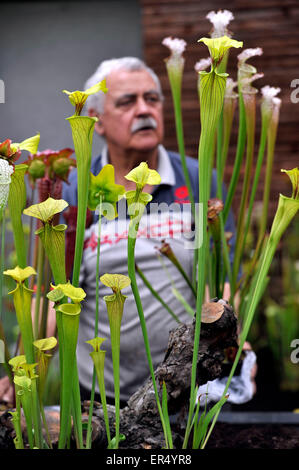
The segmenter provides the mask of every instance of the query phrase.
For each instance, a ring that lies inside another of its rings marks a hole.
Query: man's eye
[[[159,97],[156,95],[149,95],[151,96],[147,96],[146,99],[148,102],[152,103],[156,103],[160,101]]]
[[[122,107],[130,105],[132,102],[132,100],[124,100],[126,101],[122,101],[118,103],[119,104],[117,105]]]

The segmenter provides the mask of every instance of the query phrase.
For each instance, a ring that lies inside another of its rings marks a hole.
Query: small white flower
[[[237,98],[238,96],[238,95],[235,91],[234,93],[234,89],[238,84],[237,82],[230,78],[227,78],[226,83],[225,98]]]
[[[211,57],[207,57],[209,58],[204,58],[200,60],[197,62],[196,63],[194,67],[195,71],[199,73],[200,72],[205,70],[210,66],[212,62]]]
[[[167,37],[163,39],[162,44],[169,48],[173,56],[178,57],[180,57],[183,53],[185,49],[186,45],[186,43],[183,39]]]
[[[8,200],[9,190],[9,186],[11,182],[11,175],[14,171],[13,166],[9,164],[7,160],[1,159],[0,160],[0,209],[4,209],[6,205]]]
[[[227,10],[219,10],[217,13],[214,11],[209,12],[206,18],[210,20],[210,21],[213,25],[213,29],[211,33],[211,37],[214,38],[221,37],[226,35],[230,37],[230,35],[227,29],[228,24],[234,19],[233,13]]]
[[[255,56],[259,56],[263,54],[263,52],[262,48],[258,47],[259,48],[249,48],[242,51],[238,56],[239,65],[244,63],[250,58]]]
[[[252,86],[252,82],[256,80],[264,77],[264,74],[262,73],[256,73],[252,75],[248,77],[248,76],[241,79],[241,87],[242,93],[252,94],[253,93],[257,93],[258,90]]]
[[[282,90],[278,87],[272,87],[268,85],[265,85],[261,90],[262,96],[263,94],[263,99],[267,100],[271,100]]]
[[[262,106],[265,112],[272,112],[274,108],[278,103],[279,107],[281,101],[278,97],[277,99],[276,96],[281,90],[280,88],[272,87],[268,85],[266,85],[261,89],[262,97]]]

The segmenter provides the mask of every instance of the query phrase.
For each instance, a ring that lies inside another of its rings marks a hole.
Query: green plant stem
[[[111,448],[111,439],[109,421],[107,406],[105,387],[104,378],[104,369],[105,351],[92,351],[91,356],[95,365],[98,382],[102,405],[106,430],[106,432],[108,443],[108,448]]]
[[[223,137],[222,144],[221,167],[221,177],[223,180],[224,173],[229,147],[230,140],[231,136],[231,132],[235,109],[236,99],[234,98],[225,98],[224,102],[223,117]],[[219,188],[222,190],[222,187]]]
[[[16,438],[18,443],[18,449],[24,449],[24,445],[23,441],[21,425],[21,404],[20,397],[16,395],[16,406],[17,420],[13,420],[15,430],[16,434]]]
[[[179,152],[180,154],[183,172],[191,204],[191,209],[193,217],[195,217],[195,208],[194,197],[191,184],[190,178],[187,167],[186,160],[184,140],[183,123],[182,119],[181,98],[181,94],[180,90],[176,90],[174,86],[171,87],[172,93],[174,106],[175,116],[176,132]]]
[[[244,178],[243,187],[240,206],[237,226],[237,230],[235,250],[232,274],[231,297],[233,298],[236,291],[237,276],[239,272],[241,260],[244,235],[244,229],[246,210],[249,195],[251,174],[254,150],[255,132],[255,95],[250,95],[245,98],[243,97],[245,104],[247,138],[247,142],[246,161]]]
[[[99,212],[98,231],[97,250],[96,273],[96,303],[95,318],[94,333],[94,337],[98,336],[99,311],[99,267],[101,239],[101,220],[102,196],[100,196],[99,205]],[[92,421],[92,417],[93,411],[95,390],[96,376],[96,370],[94,365],[93,370],[92,385],[90,401],[88,422],[86,440],[86,447],[87,449],[91,448],[91,441]]]
[[[245,148],[246,138],[246,120],[244,104],[241,92],[239,94],[239,127],[238,134],[237,147],[234,165],[233,171],[228,190],[227,196],[223,213],[223,220],[225,225],[231,206],[232,202],[235,192],[239,177],[242,161],[243,156]]]
[[[264,186],[263,203],[263,207],[261,219],[261,223],[259,229],[258,238],[255,250],[247,277],[245,283],[248,282],[254,269],[257,260],[262,250],[263,242],[267,226],[268,217],[268,213],[270,194],[270,190],[272,178],[272,174],[274,155],[275,146],[277,134],[278,120],[278,114],[272,117],[269,127],[267,142],[267,157],[265,181]]]
[[[139,293],[136,279],[135,266],[135,252],[136,236],[130,236],[130,230],[129,228],[128,247],[128,273],[131,280],[131,286],[132,290],[135,300],[140,321],[145,347],[148,363],[153,384],[154,391],[158,409],[163,429],[165,440],[167,443],[167,430],[165,425],[163,413],[160,401],[155,377],[150,348],[146,325],[143,309]],[[139,224],[138,222],[135,227],[135,234],[137,233]],[[132,221],[129,223],[132,224]]]
[[[26,427],[28,439],[28,442],[31,450],[34,448],[34,437],[32,423],[33,422],[32,417],[32,408],[31,391],[24,391],[22,395],[21,396],[21,401],[26,423]],[[16,393],[18,393],[17,391],[16,389]]]
[[[33,379],[31,380],[31,384],[32,392],[31,390],[32,408],[31,406],[32,411],[32,415],[34,430],[34,436],[35,446],[40,449],[42,449],[43,445],[42,428],[41,424],[40,407],[40,403],[38,395],[36,380],[37,379]]]
[[[36,293],[35,303],[34,324],[34,335],[35,339],[38,339],[39,334],[38,333],[39,329],[40,311],[40,305],[41,293],[43,282],[44,273],[43,271],[44,267],[45,255],[45,251],[42,242],[39,237],[38,239],[37,237],[38,249],[38,256],[37,269],[38,275]],[[33,220],[33,218],[30,219]]]
[[[28,266],[32,266],[31,261],[32,254],[32,250],[33,240],[31,240],[32,235],[35,239],[34,234],[34,232],[33,228],[34,218],[31,217],[30,220],[30,230],[28,250],[27,260],[27,264]],[[29,206],[33,205],[34,203],[34,193],[35,187],[36,186],[32,187],[30,201]]]
[[[139,267],[136,265],[135,267],[138,274],[142,280],[143,282],[148,288],[152,294],[170,314],[174,320],[180,323],[180,321],[178,317],[163,300],[152,286],[151,284],[146,277]]]
[[[202,233],[202,243],[198,250],[198,265],[197,288],[196,309],[193,356],[192,360],[191,383],[191,387],[189,411],[183,447],[185,449],[187,445],[191,428],[193,408],[190,404],[195,403],[194,395],[196,386],[197,364],[197,359],[199,347],[201,320],[201,310],[205,292],[206,259],[206,255],[208,248],[208,236],[206,228],[209,188],[209,181],[210,167],[209,163],[211,158],[211,148],[213,148],[214,132],[210,129],[206,129],[206,132],[202,133],[200,138],[198,154],[199,168],[199,201],[202,205],[202,218],[203,222]]]
[[[217,129],[217,140],[216,153],[216,157],[217,185],[217,198],[221,199],[222,201],[222,181],[223,177],[222,170],[223,163],[222,165],[223,147],[223,112],[222,110]]]
[[[250,198],[248,207],[247,216],[244,232],[243,240],[243,244],[241,252],[241,258],[244,251],[244,248],[249,228],[255,197],[260,176],[264,155],[266,144],[269,121],[270,120],[263,116],[262,123],[262,127],[258,154],[256,166],[256,169],[252,186]],[[266,214],[262,215],[267,218]]]
[[[48,259],[45,260],[44,271],[44,291],[42,308],[42,312],[40,325],[39,336],[40,338],[44,338],[47,337],[47,329],[48,311],[48,307],[49,303],[46,294],[50,289],[51,275],[50,265]]]
[[[43,424],[46,434],[49,447],[52,449],[53,448],[51,440],[51,436],[50,435],[48,426],[47,422],[43,405],[42,401],[40,401],[40,408]]]
[[[221,237],[222,249],[222,253],[224,265],[222,271],[222,288],[224,288],[225,279],[227,274],[228,280],[230,284],[232,281],[231,265],[229,255],[228,245],[226,240],[223,219],[223,214],[221,213],[219,214],[220,222]]]

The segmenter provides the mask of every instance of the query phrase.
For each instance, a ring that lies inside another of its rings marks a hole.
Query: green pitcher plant
[[[210,191],[210,186],[212,167],[212,160],[215,134],[222,110],[226,86],[226,82],[227,74],[218,71],[219,67],[228,50],[232,47],[238,48],[242,47],[243,43],[232,39],[226,36],[218,38],[203,38],[198,41],[203,43],[208,47],[211,58],[211,70],[208,72],[204,71],[200,72],[199,90],[200,104],[201,132],[198,151],[199,185],[199,202],[202,208],[202,217],[205,222],[207,220],[208,202]],[[193,357],[192,367],[190,403],[186,432],[183,447],[187,446],[190,430],[193,407],[195,402],[196,370],[200,333],[201,313],[201,309],[204,298],[206,269],[206,262],[205,258],[208,247],[208,239],[205,227],[202,227],[202,242],[200,247],[198,247],[197,272],[197,290],[195,331]],[[201,216],[198,214],[198,221]]]
[[[130,221],[128,233],[128,272],[131,282],[132,291],[134,296],[139,317],[145,346],[148,363],[152,380],[158,409],[162,425],[165,438],[165,442],[167,442],[167,429],[160,400],[154,372],[146,324],[141,300],[137,284],[136,276],[135,251],[136,239],[140,221],[145,209],[147,203],[152,200],[152,195],[142,191],[146,185],[153,185],[160,184],[161,178],[157,171],[149,168],[146,162],[141,162],[138,167],[132,170],[125,176],[127,180],[132,181],[136,184],[136,190],[128,191],[125,194],[128,207],[128,212],[130,216]]]
[[[101,350],[101,345],[105,340],[105,338],[96,337],[92,339],[85,342],[89,344],[94,348],[90,355],[94,364],[95,369],[97,377],[100,394],[103,411],[107,437],[108,443],[108,448],[110,448],[111,444],[110,428],[109,424],[109,420],[107,408],[106,394],[105,390],[104,375],[104,367],[106,351]]]
[[[87,203],[89,210],[97,212],[99,216],[98,225],[98,231],[96,271],[96,306],[95,317],[94,336],[98,337],[99,311],[99,277],[100,257],[101,235],[101,226],[102,216],[109,220],[113,220],[118,216],[117,211],[117,203],[123,196],[125,192],[124,186],[115,183],[114,165],[106,164],[96,176],[90,171],[90,180]],[[96,374],[98,374],[94,366],[91,391],[91,395],[86,440],[86,446],[88,449],[91,445],[91,427],[93,408],[95,390]],[[110,436],[109,438],[109,446],[110,444]]]
[[[83,289],[74,286],[69,282],[64,284],[60,284],[53,286],[53,290],[47,294],[49,300],[53,301],[55,306],[60,350],[61,386],[61,416],[60,423],[59,448],[65,448],[70,430],[70,418],[73,405],[73,413],[78,413],[74,418],[78,424],[78,418],[81,423],[77,432],[77,438],[79,447],[83,447],[82,436],[82,428],[81,413],[77,411],[74,394],[73,394],[78,381],[77,375],[76,350],[79,326],[81,307],[80,303],[83,301],[86,295]],[[70,299],[71,303],[66,303],[67,299]]]
[[[89,175],[91,164],[92,143],[94,127],[97,118],[85,116],[81,116],[82,109],[88,97],[89,96],[100,91],[106,93],[107,91],[105,79],[92,87],[84,91],[78,91],[70,92],[64,89],[63,92],[67,94],[72,105],[75,106],[75,114],[67,119],[70,123],[77,162],[78,199],[78,210],[75,252],[75,255],[72,281],[74,286],[78,286],[81,261],[82,257],[85,225],[87,207],[89,180]]]
[[[100,279],[104,285],[111,288],[114,294],[103,296],[106,304],[109,321],[111,340],[112,354],[114,381],[115,403],[115,435],[114,448],[118,448],[120,437],[119,423],[120,403],[119,365],[120,357],[120,335],[124,304],[126,297],[122,294],[121,290],[127,287],[131,284],[131,279],[127,276],[119,274],[104,274]]]

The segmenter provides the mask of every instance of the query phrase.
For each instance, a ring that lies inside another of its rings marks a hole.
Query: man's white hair
[[[84,86],[84,90],[87,89],[106,78],[111,72],[116,70],[123,69],[127,71],[133,71],[146,70],[152,77],[157,87],[157,89],[162,98],[162,93],[160,81],[158,77],[153,70],[146,65],[141,59],[134,57],[124,57],[122,58],[112,59],[101,62],[95,72],[86,82]],[[104,106],[105,95],[102,91],[97,93],[89,96],[86,102],[87,110],[94,109],[100,114],[103,112]]]

